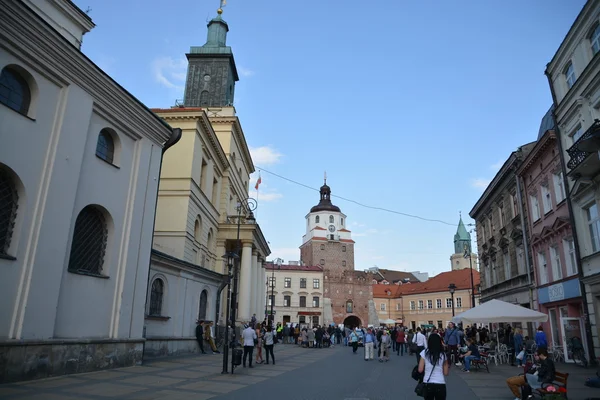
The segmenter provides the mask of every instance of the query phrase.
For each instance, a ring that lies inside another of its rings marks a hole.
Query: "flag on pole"
[[[262,180],[259,172],[259,176],[255,186],[256,191],[257,190],[259,189],[259,186],[262,182]]]

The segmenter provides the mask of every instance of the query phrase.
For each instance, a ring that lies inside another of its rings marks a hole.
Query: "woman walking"
[[[443,347],[441,337],[435,333],[429,336],[427,343],[427,348],[421,351],[419,360],[418,371],[423,374],[423,382],[425,383],[424,400],[446,400],[446,386],[444,376],[448,375],[449,368]]]
[[[255,324],[256,328],[255,329],[257,338],[256,345],[257,352],[255,358],[255,364],[260,364],[264,363],[263,356],[262,358],[263,336],[261,326],[260,324]]]
[[[265,349],[266,353],[266,364],[269,364],[269,355],[271,355],[273,365],[275,365],[275,359],[273,351],[274,345],[274,334],[272,330],[271,326],[267,326],[267,330],[264,336]]]

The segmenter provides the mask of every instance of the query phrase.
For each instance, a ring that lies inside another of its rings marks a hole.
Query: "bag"
[[[524,400],[528,400],[530,395],[531,397],[532,395],[532,389],[530,385],[526,384],[525,385],[521,387],[521,399]]]
[[[525,351],[523,350],[521,352],[520,351],[516,357],[518,360],[523,360],[523,359],[525,355]]]
[[[417,384],[414,390],[416,395],[420,397],[425,397],[427,393],[427,383],[422,380],[417,383]],[[427,381],[428,382],[431,378],[433,372],[435,368],[435,366],[433,366],[429,377]],[[418,371],[418,365],[417,368],[417,373]],[[414,368],[413,371],[414,373]],[[424,378],[424,373],[423,376]]]
[[[418,365],[416,365],[413,369],[411,374],[412,378],[416,381],[420,381],[423,380],[425,374],[418,371]]]
[[[411,341],[409,348],[412,353],[417,353],[418,351],[418,347],[416,343],[412,342]]]

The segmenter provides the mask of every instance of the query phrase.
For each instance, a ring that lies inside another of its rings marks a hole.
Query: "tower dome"
[[[311,213],[315,212],[324,211],[341,212],[340,208],[332,204],[331,199],[331,190],[329,186],[325,182],[323,186],[321,186],[320,191],[320,200],[318,205],[312,207],[310,211]]]

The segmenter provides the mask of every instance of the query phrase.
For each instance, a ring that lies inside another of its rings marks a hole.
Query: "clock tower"
[[[314,206],[306,216],[306,230],[300,247],[301,253],[301,260],[304,265],[320,265],[323,269],[323,313],[322,324],[343,324],[350,328],[378,323],[377,317],[372,298],[372,279],[367,272],[355,271],[354,254],[354,242],[351,236],[351,231],[347,229],[346,215],[331,201],[331,190],[326,181],[320,189],[320,199],[318,204]]]

